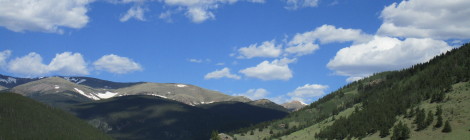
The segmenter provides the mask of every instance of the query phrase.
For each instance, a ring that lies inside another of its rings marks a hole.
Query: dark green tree
[[[383,138],[389,135],[390,133],[388,128],[386,127],[382,127],[381,126],[379,135],[382,139]]]
[[[211,140],[221,140],[219,136],[218,137],[219,134],[217,130],[213,130],[215,131],[212,131],[211,136]]]
[[[437,106],[436,109],[436,114],[435,115],[437,116],[442,115],[442,107],[441,106]]]
[[[250,135],[254,135],[254,131],[252,130],[251,129]]]
[[[440,128],[441,127],[443,123],[443,119],[441,114],[437,116],[437,121],[435,125],[433,126],[436,128]]]
[[[393,130],[393,134],[391,138],[391,140],[405,140],[411,137],[409,136],[410,132],[410,131],[408,127],[400,121],[396,126],[394,126]]]
[[[425,124],[426,122],[426,127],[432,124],[434,117],[433,119],[434,116],[431,110],[428,112],[428,114],[426,120]]]
[[[426,117],[424,109],[420,109],[417,113],[414,122],[417,126],[416,132],[417,131],[419,131],[424,129],[425,127],[426,129],[426,121],[425,123]]]
[[[271,130],[270,129],[269,134],[273,134],[273,131]]]
[[[449,121],[448,119],[445,123],[444,128],[443,127],[442,132],[447,133],[451,132],[452,130],[451,126],[450,125]]]

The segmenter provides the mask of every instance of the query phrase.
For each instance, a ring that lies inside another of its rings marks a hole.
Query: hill
[[[65,112],[59,109],[56,109],[40,103],[26,97],[13,93],[0,93],[0,139],[4,140],[27,139],[38,139],[61,140],[65,139],[70,140],[81,140],[85,139],[90,140],[111,140],[112,138],[106,135],[97,129],[72,115]]]
[[[194,105],[207,104],[215,102],[230,101],[248,102],[252,100],[245,97],[237,96],[233,96],[187,84],[167,83],[151,83],[147,82],[125,83],[114,82],[86,77],[48,77],[28,79],[29,78],[15,78],[1,75],[5,79],[0,79],[0,90],[5,90],[21,94],[47,104],[64,109],[73,104],[82,103],[122,96],[133,95],[146,95],[162,97],[177,101],[190,105]]]
[[[257,125],[232,132],[236,139],[256,139],[260,138],[275,139],[343,139],[356,138],[360,139],[367,138],[376,139],[381,138],[390,138],[393,134],[394,127],[401,122],[412,131],[410,137],[414,139],[427,138],[433,139],[442,138],[462,138],[470,136],[468,132],[470,125],[468,113],[468,100],[469,93],[467,87],[470,77],[470,44],[466,44],[444,54],[437,56],[428,62],[415,65],[410,68],[397,71],[383,72],[349,84],[323,97],[310,105],[290,114],[285,118],[275,121],[263,123]],[[443,113],[441,114],[444,121],[448,120],[453,128],[451,133],[440,133],[441,128],[434,129],[429,125],[436,123],[437,116],[431,117],[436,111],[436,106],[442,106]],[[253,131],[261,128],[266,128],[261,131]],[[416,115],[418,112],[425,115]],[[417,116],[421,118],[416,121]]]
[[[284,103],[283,105],[282,103],[282,106],[290,111],[296,111],[306,106],[308,104],[302,103],[304,102],[296,101],[295,100],[293,101]]]
[[[195,106],[188,105],[183,103],[155,96],[138,95],[132,96],[125,96],[76,105],[70,109],[75,114],[82,119],[87,120],[95,126],[105,131],[116,139],[125,140],[144,140],[148,139],[175,140],[190,140],[209,139],[211,131],[215,130],[230,131],[264,121],[285,117],[289,113],[272,109],[251,105],[246,103],[230,101],[228,102],[218,102],[210,104]]]

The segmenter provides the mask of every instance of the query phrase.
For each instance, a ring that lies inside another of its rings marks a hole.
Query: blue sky
[[[320,0],[36,0],[1,0],[0,5],[0,73],[21,77],[51,76],[55,75],[86,76],[121,82],[133,82],[140,81],[191,84],[233,95],[242,95],[254,99],[267,98],[280,103],[292,100],[298,100],[309,103],[350,82],[377,72],[401,69],[427,60],[467,41],[470,37],[470,19],[468,19],[470,2],[463,0],[456,0],[448,2],[433,0],[411,0],[407,1],[395,0],[336,0],[332,1]]]

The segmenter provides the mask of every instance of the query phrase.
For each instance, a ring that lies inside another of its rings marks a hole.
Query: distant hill
[[[64,108],[69,105],[78,103],[82,103],[99,100],[122,96],[135,95],[145,95],[162,97],[177,101],[190,105],[197,105],[223,101],[231,101],[247,102],[252,101],[246,97],[238,96],[233,96],[187,84],[167,83],[150,83],[146,82],[126,83],[113,82],[94,78],[84,77],[45,77],[28,79],[30,78],[17,78],[8,76],[0,75],[0,86],[0,90],[6,90],[24,95],[53,106]]]
[[[349,84],[323,97],[317,101],[297,111],[291,113],[286,117],[280,120],[262,123],[235,131],[229,134],[240,140],[269,139],[297,139],[301,140],[322,139],[378,139],[382,138],[391,139],[400,121],[410,132],[407,138],[414,139],[468,139],[470,128],[470,97],[470,44],[466,44],[444,54],[437,56],[428,62],[415,65],[407,69],[378,73],[366,78]],[[442,117],[443,121],[449,121],[453,131],[445,133],[441,132],[444,128],[435,126],[438,116]],[[441,115],[436,114],[438,106],[442,109]],[[398,130],[403,130],[401,126]]]
[[[287,112],[256,106],[240,102],[228,101],[196,106],[187,105],[176,101],[154,96],[138,95],[133,96],[124,96],[77,105],[70,109],[80,118],[87,120],[95,126],[105,131],[109,134],[117,139],[124,140],[129,140],[133,139],[140,140],[154,139],[165,140],[191,140],[208,139],[212,130],[218,130],[229,131],[264,121],[281,118],[287,115]]]
[[[72,115],[61,110],[53,108],[18,94],[10,93],[0,92],[0,139],[3,140],[37,139],[60,140],[111,140],[112,138],[104,133]]]
[[[296,100],[289,102],[287,102],[281,105],[282,106],[290,111],[296,111],[308,105],[299,101],[294,101]]]

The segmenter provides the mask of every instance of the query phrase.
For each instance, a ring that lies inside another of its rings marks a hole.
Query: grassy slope
[[[85,139],[90,140],[107,140],[112,138],[106,135],[97,129],[72,115],[65,112],[59,109],[55,109],[23,96],[13,93],[0,93],[0,139],[3,140],[28,139],[40,139],[61,140],[65,139],[70,140],[81,140]]]
[[[240,140],[249,139],[262,139],[269,136],[269,129],[274,130],[274,136],[278,131],[283,135],[282,139],[314,139],[315,133],[320,131],[320,128],[324,128],[332,124],[332,119],[331,115],[336,113],[331,108],[340,107],[345,104],[351,103],[352,99],[358,96],[357,91],[358,87],[357,83],[352,83],[324,97],[318,101],[313,103],[305,108],[299,111],[291,113],[289,117],[276,121],[263,124],[259,124],[254,127],[239,130],[234,134],[236,138]],[[455,130],[451,133],[458,133],[456,134],[448,134],[449,138],[459,138],[454,136],[458,136],[462,133],[466,138],[470,135],[468,126],[469,116],[464,114],[469,112],[463,108],[470,106],[467,99],[470,93],[464,89],[455,88],[459,87],[461,83],[453,85],[455,90],[449,94],[451,100],[438,104],[443,104],[444,114],[449,116],[444,116],[444,121],[451,117],[451,124]],[[466,60],[469,55],[461,55],[466,52],[468,54],[469,46],[467,43],[457,51],[453,51],[451,55],[442,56],[427,66],[428,69],[435,70],[443,67],[450,67],[444,63],[439,63],[442,61],[448,62],[457,58]],[[373,86],[377,83],[381,83],[381,80],[387,79],[388,75],[392,74],[396,75],[397,71],[393,72],[384,72],[376,74],[361,81],[362,85],[371,85]],[[306,123],[304,121],[310,121],[314,123],[307,123],[307,128],[291,133],[281,133],[288,131],[276,126],[281,123],[298,124]],[[429,135],[428,137],[423,136],[423,138],[432,139],[440,139],[426,133],[434,133],[441,132],[437,130],[433,131],[429,128],[418,132],[411,132],[412,137],[422,137],[420,134]],[[350,104],[337,109],[336,111],[343,111],[338,114],[340,115],[349,116],[354,109]],[[398,81],[396,84],[403,85],[409,85],[424,74],[410,76],[407,80]],[[435,110],[436,103],[430,105],[428,100],[422,102],[421,107],[426,109],[426,113],[432,107],[434,112]],[[446,109],[453,109],[454,111],[453,117],[446,113]],[[259,132],[257,131],[260,127],[261,126],[268,128],[268,130]],[[367,137],[374,139],[379,138],[377,133]],[[247,136],[251,130],[255,130],[253,136]],[[245,136],[240,136],[241,132],[245,134]],[[463,95],[455,95],[454,92],[458,93]],[[355,101],[352,103],[361,103],[360,99],[359,102]],[[453,73],[447,73],[449,77]],[[408,120],[407,122],[408,126],[411,126]],[[343,96],[338,92],[345,93]],[[400,121],[404,119],[398,117]],[[435,66],[437,61],[439,65]],[[434,123],[436,122],[436,118],[434,118]],[[458,74],[462,74],[461,70]],[[385,138],[391,138],[389,136]]]
[[[465,83],[460,83],[453,85],[454,90],[447,94],[450,99],[442,103],[429,103],[429,100],[422,102],[418,107],[425,109],[427,114],[427,111],[431,110],[435,113],[437,105],[441,105],[443,110],[443,121],[449,119],[452,127],[452,133],[441,133],[442,128],[434,128],[431,126],[423,130],[419,131],[413,131],[416,127],[412,122],[414,118],[407,119],[402,116],[399,117],[399,121],[403,122],[412,130],[410,134],[410,138],[418,140],[443,139],[465,139],[470,137],[470,81]],[[309,140],[314,139],[314,135],[319,132],[321,128],[323,128],[332,124],[332,118],[330,117],[323,121],[314,125],[286,136],[280,138],[285,139],[292,140],[290,139],[301,140]],[[390,139],[391,135],[384,138],[380,138],[378,133],[369,136],[363,139],[365,140],[386,139]],[[346,110],[341,112],[340,112],[338,116],[334,116],[337,118],[340,116],[349,116],[353,111],[353,107]],[[436,123],[437,116],[436,118],[435,116],[432,125]],[[245,138],[240,137],[239,140],[244,140]]]

